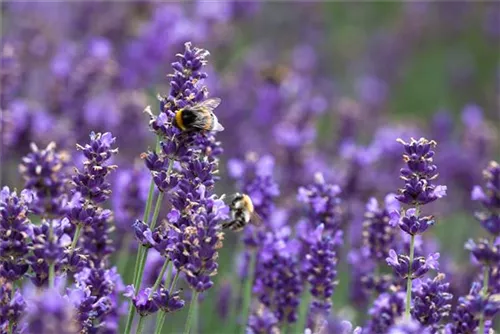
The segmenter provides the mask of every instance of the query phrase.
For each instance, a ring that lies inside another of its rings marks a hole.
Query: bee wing
[[[206,111],[212,112],[219,106],[221,102],[221,98],[209,98],[191,107],[191,110],[196,111],[201,111],[208,112]]]
[[[261,218],[260,215],[259,215],[254,211],[251,216],[250,221],[253,225],[257,226],[261,226],[263,222],[262,216]]]

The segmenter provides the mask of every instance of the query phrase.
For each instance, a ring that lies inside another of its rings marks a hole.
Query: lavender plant
[[[396,275],[407,280],[405,311],[406,317],[410,317],[411,305],[412,280],[421,277],[431,269],[438,269],[438,263],[439,253],[431,254],[427,258],[421,257],[414,258],[414,248],[415,236],[423,233],[434,224],[433,216],[421,216],[421,207],[446,195],[446,186],[432,184],[437,176],[437,168],[433,163],[434,152],[432,148],[437,144],[424,138],[417,140],[413,139],[408,143],[400,139],[399,141],[404,147],[405,152],[403,158],[407,166],[401,169],[400,178],[405,181],[404,188],[399,189],[399,193],[395,198],[403,204],[414,206],[414,208],[407,209],[404,216],[400,215],[399,211],[392,211],[392,221],[394,225],[398,225],[402,231],[410,235],[409,255],[398,254],[392,249],[386,262],[393,268]]]
[[[495,333],[500,306],[500,169],[497,162],[498,134],[496,109],[497,51],[499,7],[495,4],[437,3],[362,4],[315,2],[282,4],[233,1],[208,2],[196,0],[188,3],[130,2],[3,2],[0,55],[0,333],[156,333],[263,333],[352,334],[391,333]],[[224,230],[234,218],[233,192],[244,193],[253,205],[252,219],[241,231]],[[403,143],[405,167],[399,173],[404,184],[395,196],[401,149]],[[155,106],[145,108],[155,91],[166,92]],[[435,138],[440,144],[425,139],[396,142],[396,137]],[[440,181],[449,187],[436,185],[438,165]],[[472,211],[479,224],[469,223]],[[353,14],[362,20],[352,25]],[[430,126],[418,118],[432,119]],[[149,127],[140,125],[149,117]]]

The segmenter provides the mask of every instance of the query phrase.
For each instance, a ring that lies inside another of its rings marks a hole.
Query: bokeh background
[[[187,40],[211,52],[207,85],[211,96],[220,96],[223,102],[215,112],[226,130],[218,136],[224,149],[218,193],[230,193],[236,190],[230,171],[249,152],[272,156],[275,161],[274,175],[281,187],[277,208],[293,207],[298,187],[312,181],[315,172],[322,172],[326,179],[341,186],[347,204],[348,234],[345,258],[350,247],[356,246],[365,203],[371,195],[380,198],[400,185],[398,178],[402,149],[395,139],[425,136],[438,142],[436,162],[440,170],[440,183],[448,185],[449,197],[429,210],[436,214],[439,223],[430,239],[450,260],[447,270],[458,278],[455,292],[466,293],[471,278],[468,255],[463,248],[465,240],[483,233],[472,216],[476,205],[469,200],[472,186],[481,183],[481,171],[488,161],[499,157],[500,101],[500,3],[496,2],[301,2],[250,2],[230,1],[208,2],[24,2],[4,1],[1,5],[2,12],[1,85],[1,184],[21,188],[22,181],[17,170],[21,157],[29,151],[29,143],[34,142],[43,147],[53,140],[76,159],[75,143],[86,141],[90,131],[110,131],[117,137],[119,173],[113,183],[116,199],[126,191],[126,182],[118,176],[134,171],[138,176],[145,171],[138,156],[154,143],[154,136],[149,132],[144,108],[149,104],[156,111],[156,93],[168,93],[170,64]],[[233,256],[238,237],[230,234],[220,255],[220,268],[216,288],[210,290],[205,297],[211,303],[202,303],[199,327],[203,333],[216,333],[221,320],[214,313],[213,307],[225,282],[233,280],[238,259]],[[334,305],[336,311],[361,322],[364,313],[348,305],[350,290],[349,265],[343,260]],[[119,198],[112,204],[119,227],[116,237],[119,243],[127,231],[127,217],[119,212],[122,208]],[[183,328],[184,311],[173,317],[173,327]]]

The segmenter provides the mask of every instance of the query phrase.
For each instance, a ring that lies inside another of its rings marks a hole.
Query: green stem
[[[197,291],[193,291],[193,295],[192,296],[190,305],[186,322],[184,331],[183,333],[185,334],[189,334],[192,324],[193,320],[194,310],[196,308],[198,293]]]
[[[175,285],[179,276],[180,272],[181,271],[177,271],[170,285],[169,290],[169,294],[172,293],[175,287]]]
[[[295,332],[299,333],[303,333],[305,328],[309,306],[310,301],[311,297],[310,292],[306,290],[303,294],[299,310],[299,315],[296,327]]]
[[[489,267],[485,265],[484,269],[483,278],[483,287],[482,292],[483,298],[486,298],[488,292],[489,276]],[[484,333],[485,320],[484,313],[485,312],[481,312],[479,325],[479,329],[478,333],[480,334]]]
[[[152,220],[150,224],[150,229],[152,230],[155,228],[157,219],[160,211],[162,202],[164,197],[164,193],[162,192],[160,192],[157,199],[155,206],[155,208]]]
[[[237,263],[235,262],[233,266],[233,275],[231,275],[231,286],[233,290],[231,296],[228,311],[227,322],[227,326],[226,332],[231,332],[233,333],[237,331],[237,326],[238,324],[237,319],[238,317],[236,312],[239,308],[238,302],[239,303],[242,291],[242,287],[241,280],[238,274],[236,274],[237,270]],[[241,254],[244,250],[244,243],[240,240],[237,245],[236,254]]]
[[[144,268],[145,260],[147,252],[142,245],[139,245],[138,254],[135,265],[134,270],[133,282],[135,290],[138,291],[140,287],[140,281],[142,280],[142,276]],[[150,214],[153,201],[155,185],[153,178],[151,180],[146,205],[143,217],[143,222],[147,223]],[[129,308],[128,316],[125,330],[124,334],[130,334],[134,316],[135,316],[134,307],[133,303],[131,301]],[[158,151],[160,147],[160,139],[157,135],[156,141],[156,145],[155,150]]]
[[[49,285],[50,288],[54,288],[55,284],[55,262],[54,264],[53,261],[49,264],[49,271],[48,275]],[[49,221],[49,242],[52,243],[53,235],[53,226],[52,221]]]
[[[252,295],[252,290],[255,271],[256,260],[256,256],[255,252],[251,251],[250,254],[250,263],[248,269],[248,276],[244,288],[243,304],[242,305],[243,309],[242,310],[242,319],[241,334],[245,334],[246,330],[246,326],[249,314],[250,306]]]
[[[124,272],[129,260],[129,250],[130,244],[132,240],[132,236],[131,234],[127,234],[123,239],[122,244],[122,246],[119,253],[117,261],[117,268],[118,272],[122,275],[122,279],[125,274],[125,272]]]
[[[142,249],[141,256],[139,263],[138,274],[134,283],[134,286],[137,292],[140,288],[142,283],[142,278],[144,270],[146,259],[147,259],[148,249]]]
[[[71,255],[75,249],[79,238],[81,233],[82,225],[80,224],[79,223],[76,227],[75,233],[73,238],[72,243],[69,251]]]
[[[54,288],[55,284],[55,263],[51,263],[49,266],[49,278],[48,276],[49,282],[49,288]]]
[[[150,183],[150,186],[148,194],[148,198],[146,203],[146,207],[143,216],[143,222],[147,223],[150,213],[153,200],[155,185],[153,178]]]
[[[164,311],[160,311],[158,316],[157,319],[156,325],[155,329],[154,334],[161,334],[162,332],[162,328],[166,317],[166,313]]]
[[[160,273],[153,286],[148,296],[148,298],[151,298],[153,294],[158,288],[160,285],[162,281],[162,279],[169,264],[170,264],[170,260],[168,259],[166,259],[160,271]]]
[[[137,327],[136,334],[141,334],[143,330],[145,322],[145,320],[144,322],[145,316],[140,316]]]
[[[408,272],[407,285],[406,300],[405,317],[409,319],[410,319],[411,300],[412,278],[412,266],[414,258],[414,244],[415,236],[413,235],[411,236],[410,245],[410,259]]]

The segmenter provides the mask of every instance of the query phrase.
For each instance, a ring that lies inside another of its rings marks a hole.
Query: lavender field
[[[257,2],[229,1],[139,1],[1,1],[0,181],[0,333],[51,334],[175,333],[194,334],[433,334],[500,333],[500,2]]]

